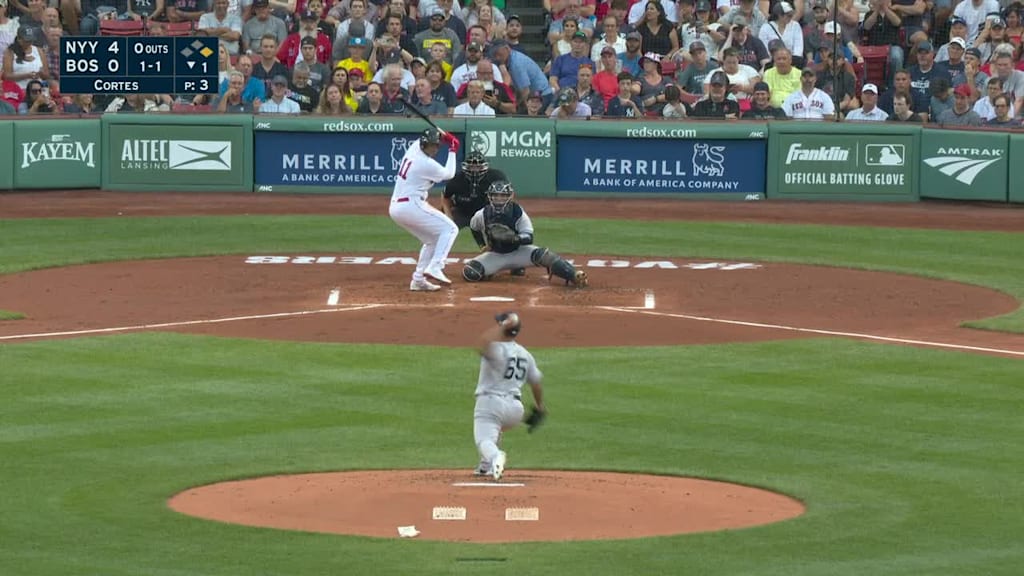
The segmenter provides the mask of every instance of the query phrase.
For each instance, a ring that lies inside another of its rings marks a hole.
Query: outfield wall
[[[508,173],[522,196],[711,198],[756,200],[767,198],[858,201],[914,201],[920,198],[1024,202],[1024,186],[1011,185],[1024,180],[1024,135],[1002,132],[935,129],[913,125],[792,122],[690,122],[591,120],[557,120],[524,117],[489,119],[442,118],[437,123],[463,140],[458,161],[470,150],[480,150],[493,166]],[[155,191],[390,194],[404,148],[425,128],[421,119],[397,117],[299,117],[228,115],[108,114],[102,116],[0,120],[0,190],[95,188],[114,190]],[[438,158],[443,163],[449,152],[443,147]]]

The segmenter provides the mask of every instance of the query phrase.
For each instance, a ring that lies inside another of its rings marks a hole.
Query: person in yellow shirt
[[[343,67],[350,72],[354,69],[359,69],[363,71],[363,78],[371,78],[374,72],[367,58],[367,54],[368,42],[366,38],[361,36],[352,36],[349,40],[349,57],[338,62],[337,67]]]
[[[439,61],[441,64],[445,74],[444,79],[446,82],[450,82],[453,70],[452,65],[448,63],[447,59],[448,53],[448,46],[442,42],[436,42],[431,45],[429,52],[432,61]]]
[[[773,51],[773,67],[766,70],[762,80],[769,85],[771,97],[770,104],[775,107],[780,107],[788,96],[801,88],[801,70],[792,65],[792,55],[789,49],[784,46],[780,46]]]

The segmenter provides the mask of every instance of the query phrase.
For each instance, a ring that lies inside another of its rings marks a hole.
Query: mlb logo
[[[867,144],[865,147],[865,164],[871,166],[903,166],[905,161],[905,146],[901,144]]]
[[[486,157],[497,157],[498,153],[497,139],[497,135],[496,131],[473,131],[468,147],[471,150],[479,152]]]

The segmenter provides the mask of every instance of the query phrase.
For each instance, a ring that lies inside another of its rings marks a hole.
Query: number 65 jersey
[[[475,395],[511,395],[520,396],[522,387],[526,382],[535,383],[542,381],[542,374],[536,364],[534,357],[526,348],[514,341],[493,341],[488,345],[486,353],[481,356],[479,377]]]

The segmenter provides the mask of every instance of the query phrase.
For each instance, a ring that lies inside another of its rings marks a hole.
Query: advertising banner
[[[918,192],[919,154],[917,147],[920,135],[920,127],[889,129],[885,126],[835,125],[828,123],[790,122],[784,127],[770,127],[769,197],[882,200],[916,200]]]
[[[255,187],[257,192],[349,193],[389,192],[393,189],[400,162],[408,146],[420,137],[421,132],[389,133],[374,133],[343,132],[331,133],[259,131],[255,132]],[[445,164],[449,151],[443,144],[435,158],[441,164]],[[457,161],[461,162],[465,148],[460,148]]]
[[[161,117],[141,115],[131,117],[106,114],[102,118],[103,158],[103,188],[160,191],[252,191],[252,117],[238,115],[204,115],[200,117]]]
[[[1018,183],[1015,185],[1008,185],[1008,201],[1018,203],[1024,203],[1024,164],[1024,135],[1012,134],[1009,138],[1009,173],[1008,178],[1010,183]]]
[[[555,121],[547,119],[470,119],[466,120],[466,136],[465,147],[467,151],[475,150],[481,152],[491,167],[503,171],[513,182],[517,196],[554,196],[556,183],[556,144]]]
[[[16,123],[14,131],[14,161],[13,176],[15,189],[99,188],[101,181],[101,158],[100,119],[92,119],[56,120],[38,120]]]
[[[14,164],[13,141],[14,124],[11,122],[0,121],[0,190],[9,190],[13,188],[13,168]]]
[[[921,149],[921,180],[920,197],[968,200],[1007,201],[1009,165],[1009,137],[1007,133],[958,130],[933,130],[927,129],[922,132]]]
[[[557,142],[557,185],[560,192],[711,195],[742,194],[743,198],[760,199],[764,196],[767,145],[765,140],[725,140],[623,139],[562,135]]]

